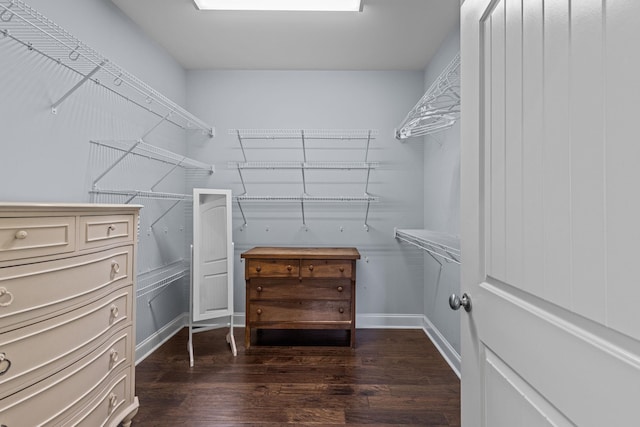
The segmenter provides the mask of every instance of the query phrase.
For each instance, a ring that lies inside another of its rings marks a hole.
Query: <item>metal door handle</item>
[[[461,306],[464,307],[465,311],[470,312],[471,310],[471,300],[469,296],[465,293],[459,298],[456,294],[452,294],[449,298],[449,306],[454,310],[458,310]]]

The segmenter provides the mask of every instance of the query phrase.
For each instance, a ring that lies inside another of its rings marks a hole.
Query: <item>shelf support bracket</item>
[[[166,115],[162,117],[160,121],[158,122],[140,137],[140,140],[144,140],[150,133],[163,123],[168,120],[171,115],[174,112],[170,111],[166,114]]]
[[[240,145],[243,156],[244,161],[246,164],[247,160],[243,144],[241,135],[239,130],[236,130],[237,137]]]
[[[68,91],[57,101],[53,104],[51,110],[53,114],[57,114],[57,107],[63,102],[74,92],[78,89],[85,83],[96,73],[103,67],[106,62],[107,61],[103,61],[86,75],[75,85]]]
[[[365,215],[364,226],[365,231],[369,231],[368,219],[370,204],[371,202],[370,197],[369,199],[367,202],[367,206]],[[369,196],[370,195],[366,194],[367,197],[369,197]]]
[[[158,223],[164,216],[165,216],[176,206],[182,201],[180,200],[174,202],[171,207],[170,207],[160,216],[150,225],[151,230],[157,222]]]
[[[158,185],[168,176],[175,170],[182,165],[184,159],[177,163],[167,172],[158,180],[151,186],[151,190],[154,191],[156,186]]]
[[[236,200],[241,214],[243,219],[243,224],[241,228],[242,229],[246,228],[248,226],[247,222],[246,217],[242,208],[242,206],[240,200],[241,199],[238,199]]]
[[[94,180],[92,184],[92,188],[95,189],[97,185],[97,183],[123,160],[142,142],[142,140],[138,140],[109,167],[103,172]]]

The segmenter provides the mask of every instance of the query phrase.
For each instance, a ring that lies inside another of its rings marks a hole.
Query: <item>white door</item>
[[[193,315],[193,321],[203,321],[233,314],[233,251],[231,235],[231,190],[194,189],[193,196],[194,233],[192,293]]]
[[[462,7],[462,292],[469,294],[471,311],[462,310],[462,413],[464,426],[640,426],[640,224],[640,49],[640,0],[466,0]]]

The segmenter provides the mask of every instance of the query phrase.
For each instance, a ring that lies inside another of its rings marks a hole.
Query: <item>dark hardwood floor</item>
[[[243,328],[235,328],[238,356],[233,358],[224,337],[226,330],[207,331],[194,335],[195,367],[190,369],[186,347],[188,330],[184,329],[136,367],[136,387],[141,407],[133,422],[133,426],[284,426],[460,426],[460,382],[422,330],[384,330],[364,329],[356,331],[356,349],[342,345],[349,339],[344,331],[261,331],[254,338],[258,343],[246,351],[242,344]],[[316,343],[321,342],[324,346],[310,346],[309,340]]]

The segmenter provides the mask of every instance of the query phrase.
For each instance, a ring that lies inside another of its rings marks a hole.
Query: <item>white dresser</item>
[[[135,261],[139,207],[127,205],[50,204],[14,204],[0,203],[0,425],[5,427],[78,425],[87,427],[129,425],[138,408],[138,400],[135,394]]]

